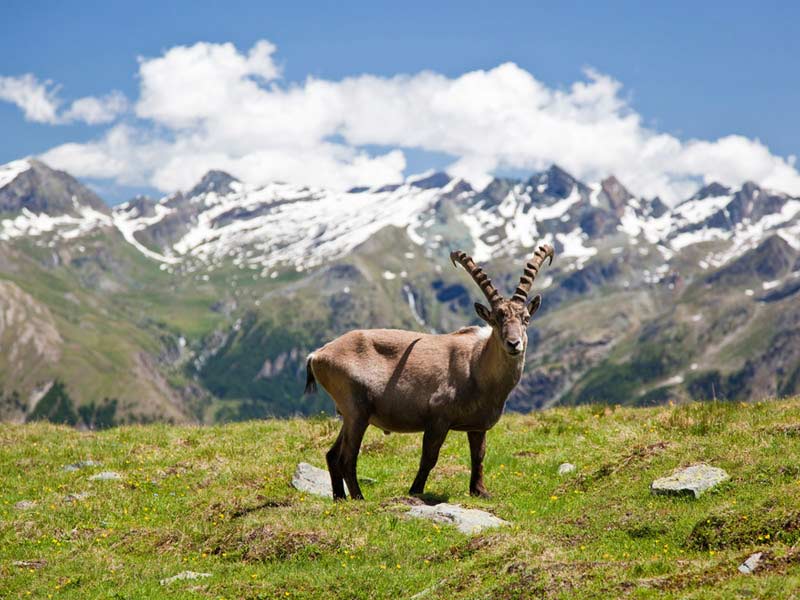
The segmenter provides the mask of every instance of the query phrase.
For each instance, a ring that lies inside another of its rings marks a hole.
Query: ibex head
[[[537,294],[528,302],[527,298],[534,280],[543,262],[548,258],[551,264],[555,251],[552,246],[546,244],[539,247],[531,260],[526,263],[523,275],[511,299],[506,299],[499,293],[481,267],[476,264],[472,258],[462,251],[454,251],[449,255],[454,264],[460,263],[481,289],[489,302],[489,308],[476,302],[474,306],[479,317],[488,323],[499,337],[506,352],[512,356],[521,354],[527,347],[527,327],[532,317],[541,306],[541,295]]]

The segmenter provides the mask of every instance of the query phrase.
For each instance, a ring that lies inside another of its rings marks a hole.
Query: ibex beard
[[[343,421],[339,434],[326,456],[335,501],[345,498],[345,481],[352,499],[363,499],[356,473],[357,459],[364,434],[370,424],[387,432],[423,432],[422,454],[419,469],[410,489],[412,495],[422,494],[428,475],[437,462],[440,449],[450,430],[467,432],[471,457],[470,494],[488,497],[483,478],[483,463],[486,447],[486,432],[498,422],[509,394],[521,378],[527,345],[527,325],[542,303],[540,294],[528,302],[528,294],[542,264],[548,257],[551,263],[555,252],[550,245],[541,245],[525,266],[524,273],[512,297],[508,300],[498,292],[482,269],[465,252],[455,251],[449,255],[454,264],[461,264],[481,289],[489,303],[489,307],[475,302],[475,310],[487,326],[462,328],[452,333],[437,335],[402,330],[380,329],[350,331],[313,352],[308,358],[306,392],[315,391],[317,382],[330,394]]]

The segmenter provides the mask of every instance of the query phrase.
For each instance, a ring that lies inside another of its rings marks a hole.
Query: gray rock
[[[85,468],[94,467],[98,467],[102,466],[102,463],[96,461],[90,460],[83,460],[75,463],[70,464],[64,466],[63,470],[69,472],[73,472]]]
[[[89,480],[96,481],[106,481],[121,480],[122,476],[118,473],[111,471],[104,471],[89,477]]]
[[[64,501],[69,502],[78,502],[83,501],[94,495],[90,492],[78,492],[69,494],[64,497]]]
[[[210,573],[206,573],[189,571],[185,571],[175,575],[171,577],[160,580],[160,585],[168,585],[177,581],[186,580],[193,580],[203,578],[211,577],[213,575]]]
[[[722,469],[701,463],[677,471],[669,476],[658,479],[651,483],[651,492],[655,494],[680,495],[692,495],[697,499],[706,491],[727,480],[731,477]]]
[[[413,506],[407,513],[408,517],[424,518],[440,523],[455,525],[459,531],[465,534],[477,534],[485,529],[508,525],[509,523],[485,511],[474,509],[467,509],[457,505],[446,503],[441,503],[433,506],[425,505]]]
[[[576,465],[569,463],[562,463],[558,469],[558,474],[563,475],[571,473],[576,470]]]
[[[762,552],[758,552],[751,555],[745,560],[743,564],[739,565],[738,569],[741,573],[746,574],[751,574],[759,567],[762,557]]]
[[[430,586],[432,587],[425,588],[419,592],[411,596],[409,600],[418,600],[426,597],[432,594],[435,590],[437,586]]]
[[[14,508],[18,510],[30,510],[36,507],[37,505],[36,501],[26,500],[22,500],[15,503]]]
[[[418,600],[429,596],[443,586],[448,582],[447,578],[441,580],[433,585],[424,589],[410,597],[410,600]]]
[[[333,498],[330,476],[327,471],[316,467],[308,463],[302,462],[298,464],[292,479],[292,486],[300,491],[323,497]]]

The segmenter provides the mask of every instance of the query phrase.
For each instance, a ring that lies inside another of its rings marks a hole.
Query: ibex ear
[[[535,313],[537,312],[541,305],[542,297],[538,293],[530,302],[527,307],[529,315],[532,318]]]
[[[480,303],[476,302],[474,305],[476,312],[480,318],[487,322],[487,323],[491,323],[491,311],[486,307]]]

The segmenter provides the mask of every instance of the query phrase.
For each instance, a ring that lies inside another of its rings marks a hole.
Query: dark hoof
[[[477,497],[485,499],[489,499],[493,496],[485,489],[470,489],[470,496]]]
[[[421,500],[425,504],[433,506],[434,505],[449,501],[449,496],[444,494],[438,494],[429,492],[427,493],[415,493],[411,492],[408,496]]]

